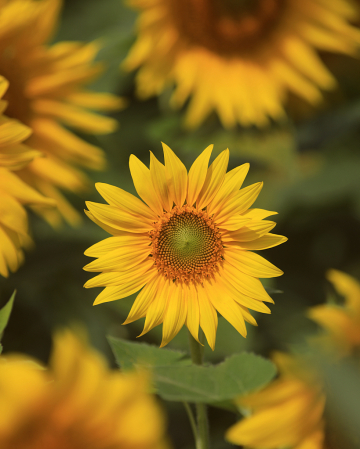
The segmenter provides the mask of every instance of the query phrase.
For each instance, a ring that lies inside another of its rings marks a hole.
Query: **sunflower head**
[[[146,317],[143,334],[163,322],[163,346],[169,342],[185,324],[196,340],[200,324],[211,347],[214,348],[219,311],[242,335],[246,336],[245,320],[252,324],[257,325],[249,310],[271,313],[265,302],[273,302],[257,277],[270,277],[282,275],[282,271],[258,255],[250,252],[275,246],[285,241],[285,237],[268,232],[275,226],[274,222],[262,219],[276,213],[258,209],[250,209],[261,190],[263,183],[257,183],[241,189],[250,165],[245,164],[226,173],[230,151],[225,150],[208,166],[212,150],[211,145],[196,159],[188,172],[183,163],[167,145],[163,144],[165,166],[151,154],[149,169],[134,156],[130,156],[130,169],[136,190],[143,201],[118,188],[104,184],[95,185],[108,204],[87,203],[87,216],[113,236],[87,249],[85,255],[98,258],[86,266],[85,270],[103,273],[85,283],[85,287],[106,287],[96,298],[95,304],[121,299],[134,293],[141,289],[125,323]]]
[[[239,123],[244,126],[254,125],[261,126],[267,125],[271,119],[280,120],[285,116],[285,105],[288,92],[292,92],[313,105],[318,105],[322,100],[322,91],[336,88],[336,81],[318,55],[316,50],[322,50],[358,56],[360,41],[360,30],[349,23],[358,17],[359,9],[355,2],[348,0],[185,0],[181,1],[173,0],[131,0],[129,4],[140,12],[138,23],[138,36],[124,63],[124,68],[130,70],[139,69],[136,77],[138,95],[142,98],[158,95],[165,89],[175,87],[169,103],[175,108],[180,108],[189,101],[185,122],[187,127],[196,128],[215,110],[224,126],[230,128]]]
[[[148,449],[165,449],[167,445],[164,440],[164,419],[155,400],[148,392],[149,387],[147,376],[143,373],[125,374],[109,370],[104,359],[73,332],[63,331],[55,335],[55,344],[48,370],[25,357],[8,355],[0,360],[0,387],[1,393],[0,408],[7,411],[0,417],[0,445],[2,449],[130,449],[137,447]]]
[[[238,399],[238,404],[245,412],[245,418],[230,428],[226,434],[226,439],[233,444],[244,445],[250,449],[271,449],[281,447],[297,448],[306,447],[317,449],[324,449],[324,423],[323,419],[325,399],[321,384],[315,379],[312,370],[308,371],[302,360],[283,353],[275,353],[274,360],[279,370],[279,377],[263,390]]]

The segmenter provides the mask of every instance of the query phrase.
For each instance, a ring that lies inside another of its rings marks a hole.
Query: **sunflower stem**
[[[193,412],[189,403],[185,402],[183,402],[183,404],[187,413],[190,423],[195,441],[199,440],[198,439],[198,431],[196,421]]]
[[[210,449],[209,428],[206,404],[200,403],[195,403],[197,420],[196,445],[196,449]],[[204,348],[203,344],[204,336],[202,331],[200,331],[199,339],[201,343],[197,342],[189,332],[190,353],[191,353],[192,362],[197,365],[202,365],[203,361],[203,356]]]

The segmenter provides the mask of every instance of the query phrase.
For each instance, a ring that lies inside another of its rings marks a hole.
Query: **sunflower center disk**
[[[161,221],[157,223],[154,230],[150,233],[152,241],[152,255],[154,262],[158,269],[167,277],[180,282],[200,282],[205,279],[211,277],[217,269],[222,260],[223,248],[220,234],[213,222],[205,212],[188,207],[183,208],[174,208],[170,214],[166,214]]]
[[[175,0],[169,0],[171,4],[172,16],[181,34],[187,37],[189,43],[202,46],[216,53],[227,56],[235,56],[241,54],[250,54],[262,44],[267,44],[267,39],[281,18],[286,6],[286,0],[183,0],[179,2]]]

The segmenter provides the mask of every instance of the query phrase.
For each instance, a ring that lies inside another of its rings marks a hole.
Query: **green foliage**
[[[12,309],[15,297],[16,291],[14,291],[14,292],[9,300],[6,304],[1,310],[0,308],[0,341],[2,337],[5,329],[8,323]],[[3,348],[1,344],[0,345],[0,352],[1,354]]]
[[[161,349],[145,344],[139,344],[120,339],[109,338],[115,357],[121,368],[127,370],[138,366],[151,367],[154,381],[158,393],[164,400],[194,402],[212,404],[227,401],[248,393],[264,386],[275,376],[276,370],[273,364],[264,358],[251,353],[244,353],[232,355],[223,362],[217,365],[199,366],[191,364],[190,360],[183,353],[165,349]]]

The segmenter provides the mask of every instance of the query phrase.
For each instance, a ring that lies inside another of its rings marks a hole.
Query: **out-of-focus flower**
[[[51,206],[55,205],[53,200],[44,197],[24,182],[17,176],[16,172],[35,158],[40,157],[41,153],[30,148],[21,143],[31,135],[31,130],[19,122],[8,118],[3,113],[7,105],[5,101],[1,99],[8,88],[8,82],[0,75],[0,275],[7,277],[10,271],[15,272],[24,259],[22,248],[30,244],[31,240],[28,234],[28,218],[24,205]]]
[[[332,304],[326,304],[313,307],[308,312],[309,316],[326,330],[325,334],[316,339],[322,343],[329,349],[334,349],[343,355],[350,354],[352,350],[360,347],[360,284],[352,277],[342,272],[335,270],[329,270],[327,274],[327,278],[333,285],[338,293],[343,296],[345,301],[343,306]]]
[[[135,448],[150,449],[164,449],[168,446],[164,441],[164,419],[155,400],[147,391],[149,387],[146,376],[137,373],[127,374],[109,370],[105,361],[100,354],[88,347],[70,331],[64,331],[57,334],[49,369],[42,369],[24,356],[1,356],[0,361],[0,445],[1,449],[131,449]]]
[[[275,227],[275,222],[262,219],[276,213],[258,209],[249,209],[255,201],[261,190],[263,182],[256,183],[240,190],[249,169],[249,164],[244,164],[226,173],[230,151],[223,151],[208,168],[212,145],[205,149],[195,161],[188,174],[184,165],[168,146],[163,144],[165,166],[151,153],[150,170],[132,154],[130,158],[130,170],[136,190],[145,203],[121,189],[105,184],[96,184],[97,190],[110,205],[87,202],[89,218],[114,236],[94,245],[84,253],[89,256],[99,258],[84,267],[87,271],[103,273],[88,281],[84,287],[106,287],[96,298],[95,304],[116,300],[129,296],[142,288],[133,305],[125,324],[146,316],[143,334],[163,322],[163,337],[161,346],[166,345],[185,324],[197,341],[200,324],[210,345],[214,349],[217,327],[217,311],[222,315],[245,337],[246,333],[245,321],[257,325],[248,309],[270,314],[265,302],[273,302],[258,279],[280,276],[283,272],[251,250],[261,250],[278,245],[286,241],[285,237],[269,233]]]
[[[239,406],[249,410],[251,414],[230,428],[226,434],[226,439],[235,444],[243,445],[250,449],[324,449],[324,427],[323,416],[325,401],[321,386],[312,372],[308,372],[300,360],[295,359],[288,355],[277,353],[274,358],[281,376],[267,387],[261,391],[239,399]]]
[[[0,2],[0,73],[11,83],[5,97],[9,104],[7,112],[10,117],[21,121],[33,130],[33,134],[27,143],[42,152],[46,157],[36,159],[21,171],[20,177],[43,194],[56,200],[58,205],[58,210],[36,210],[54,225],[60,223],[60,213],[69,223],[76,224],[81,217],[59,191],[63,189],[73,192],[79,192],[87,183],[87,177],[76,166],[102,170],[105,162],[103,153],[99,148],[84,141],[68,130],[64,125],[95,134],[111,133],[116,127],[116,120],[88,111],[90,109],[107,111],[117,109],[122,105],[122,100],[110,94],[91,92],[83,89],[83,85],[94,79],[102,70],[101,65],[92,63],[99,49],[99,43],[60,42],[54,45],[47,45],[55,29],[62,0],[8,0]]]
[[[283,117],[287,91],[291,91],[315,105],[322,101],[321,90],[335,89],[336,81],[317,54],[316,49],[353,55],[358,52],[360,40],[360,30],[348,23],[358,17],[358,8],[349,0],[258,0],[254,1],[212,0],[128,0],[129,5],[141,12],[138,22],[138,37],[123,66],[129,71],[140,67],[137,77],[138,96],[142,98],[160,94],[165,88],[175,86],[170,102],[173,107],[179,108],[191,97],[185,124],[191,128],[197,127],[214,109],[225,127],[231,127],[238,123],[246,126],[253,124],[260,126],[267,124],[270,118],[279,119]]]

